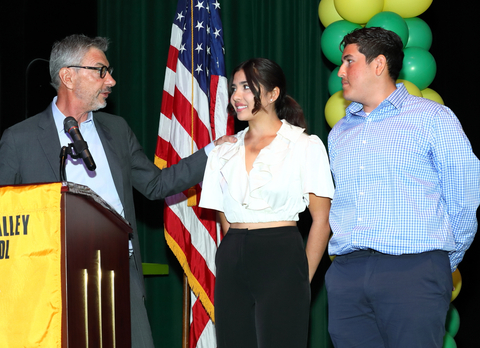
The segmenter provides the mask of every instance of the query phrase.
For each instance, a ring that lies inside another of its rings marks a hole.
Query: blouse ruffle
[[[250,173],[246,172],[244,138],[248,128],[238,133],[236,143],[225,143],[210,152],[204,177],[200,206],[225,212],[228,222],[256,222],[298,220],[298,213],[304,210],[308,203],[308,196],[310,192],[320,196],[333,197],[333,187],[325,148],[319,138],[315,135],[307,136],[302,128],[294,126],[283,120],[282,125],[273,141],[267,146],[261,150],[254,162]],[[314,183],[305,182],[306,178]]]
[[[289,146],[291,142],[296,140],[303,132],[302,128],[290,126],[282,126],[273,141],[261,151],[255,160],[252,169],[248,175],[245,168],[245,157],[244,136],[248,128],[239,134],[239,138],[236,144],[228,151],[223,154],[219,153],[219,168],[222,176],[226,182],[231,197],[246,209],[257,210],[262,210],[268,208],[275,210],[280,208],[269,192],[265,192],[265,187],[273,178],[281,176],[282,165],[286,157],[289,153]]]

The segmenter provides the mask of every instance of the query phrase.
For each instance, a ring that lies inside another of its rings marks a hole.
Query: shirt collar
[[[64,128],[64,121],[67,116],[64,115],[58,108],[56,104],[57,99],[57,95],[53,98],[52,105],[52,111],[54,119],[54,120],[58,134],[63,134],[65,133]],[[93,119],[93,113],[89,111],[87,118],[87,120],[83,122],[79,125],[79,129],[84,123],[90,123]]]
[[[277,133],[278,134],[292,142],[295,142],[304,131],[304,128],[298,127],[292,125],[288,122],[282,118],[281,123],[282,121],[282,125],[280,128]]]
[[[291,142],[295,142],[300,136],[304,131],[305,129],[298,126],[294,126],[284,119],[281,119],[282,124],[280,128],[277,132],[277,134]],[[249,127],[246,127],[243,132],[237,134],[239,135],[238,140],[236,144],[239,145],[243,145],[245,135],[249,129]]]
[[[389,105],[391,105],[397,109],[400,109],[402,104],[409,94],[406,88],[403,83],[398,83],[394,92],[393,92],[375,109],[372,113],[376,111],[380,110]],[[349,119],[353,116],[361,116],[365,117],[367,116],[363,109],[363,105],[361,103],[353,102],[346,108],[346,118]]]

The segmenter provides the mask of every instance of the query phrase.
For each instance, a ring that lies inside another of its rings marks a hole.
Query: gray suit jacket
[[[117,192],[123,205],[126,219],[131,223],[133,230],[133,244],[138,274],[132,276],[142,278],[140,250],[137,232],[133,196],[133,187],[150,199],[162,199],[168,196],[185,190],[202,180],[207,158],[205,151],[201,150],[181,161],[177,165],[161,170],[148,159],[135,136],[125,120],[121,117],[101,112],[95,112],[93,118],[107,157]],[[5,131],[0,141],[0,185],[24,184],[54,182],[60,181],[60,153],[61,147],[56,130],[50,105],[45,111],[13,126]]]

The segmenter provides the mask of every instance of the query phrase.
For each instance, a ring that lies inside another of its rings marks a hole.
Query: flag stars
[[[203,65],[197,65],[197,68],[195,70],[197,73],[198,74],[203,71],[202,66]]]
[[[196,50],[199,55],[202,50],[203,52],[202,43],[198,44],[197,42],[197,47],[194,49]]]
[[[215,9],[220,9],[220,2],[219,4],[218,0],[216,0],[215,3],[211,4],[215,6]]]
[[[177,14],[177,19],[176,20],[180,21],[184,18],[183,13],[183,11]]]
[[[182,52],[186,50],[185,45],[186,44],[182,44],[179,50],[181,55],[181,53],[184,53]]]
[[[197,25],[195,26],[196,30],[197,28],[199,32],[201,28],[202,29],[204,28],[203,23],[204,22],[199,23],[201,22],[197,21]]]
[[[202,2],[198,1],[196,6],[194,6],[198,8],[198,10],[199,10],[205,7],[203,5],[203,0]]]
[[[215,34],[215,38],[219,38],[217,37],[221,35],[220,34],[221,29],[215,29],[214,36]]]

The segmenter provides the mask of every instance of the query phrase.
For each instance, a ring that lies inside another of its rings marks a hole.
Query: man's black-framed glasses
[[[67,68],[78,68],[95,70],[99,71],[100,76],[102,79],[106,76],[107,72],[111,75],[113,72],[113,67],[109,66],[110,67],[104,66],[100,67],[82,66],[67,66]]]

